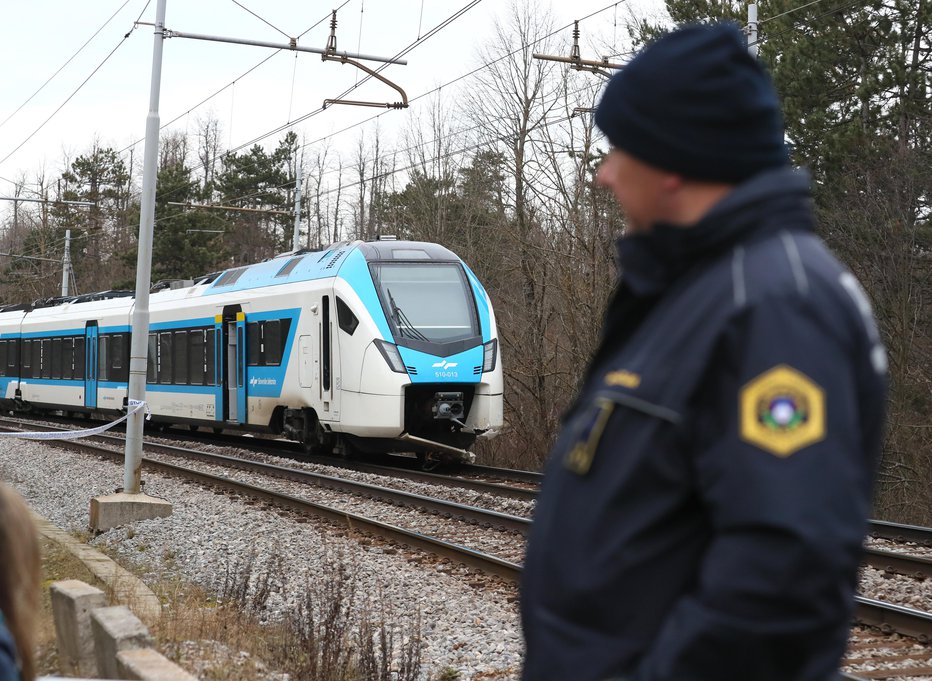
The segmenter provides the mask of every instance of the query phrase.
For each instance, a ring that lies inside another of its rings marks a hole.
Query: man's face
[[[650,231],[655,223],[663,220],[667,217],[669,196],[667,190],[670,174],[642,162],[619,149],[612,149],[605,157],[598,168],[596,177],[598,184],[612,191],[626,218],[626,234],[636,234]]]

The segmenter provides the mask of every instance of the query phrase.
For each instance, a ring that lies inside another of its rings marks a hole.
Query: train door
[[[230,423],[245,424],[247,419],[246,382],[246,324],[245,315],[238,304],[224,307],[222,318],[223,328],[220,340],[222,351],[222,357],[218,356],[219,361],[224,420]]]
[[[85,336],[85,406],[89,408],[96,408],[97,404],[98,374],[98,325],[97,321],[90,321],[86,323]]]
[[[334,330],[334,320],[336,309],[331,296],[326,295],[322,297],[320,321],[318,328],[318,334],[320,354],[320,377],[319,388],[322,407],[319,419],[327,421],[338,421],[340,417],[339,406],[341,384],[339,355]]]

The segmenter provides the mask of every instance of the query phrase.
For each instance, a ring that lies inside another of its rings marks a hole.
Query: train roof
[[[357,251],[367,261],[422,261],[459,262],[459,258],[450,250],[435,243],[384,238],[375,242],[347,241],[335,243],[319,251],[302,250],[285,253],[260,263],[232,268],[189,280],[156,282],[149,291],[160,301],[224,293],[289,283],[335,277],[352,252]],[[132,303],[133,291],[106,291],[76,296],[38,300],[31,304],[0,306],[0,312],[24,311],[50,309],[49,314],[53,315],[76,304],[95,303],[95,307],[108,309]]]

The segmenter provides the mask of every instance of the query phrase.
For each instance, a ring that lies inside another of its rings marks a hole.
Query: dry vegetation
[[[216,593],[165,575],[153,588],[166,605],[164,616],[152,630],[158,650],[203,681],[413,681],[422,677],[420,622],[416,619],[413,632],[396,625],[396,617],[380,595],[372,601],[363,599],[356,587],[358,582],[339,556],[324,560],[323,579],[303,586],[296,607],[281,618],[275,618],[269,607],[270,597],[283,587],[280,556],[261,562],[251,555],[231,561]],[[78,560],[52,542],[43,541],[43,589],[39,644],[39,674],[60,674],[48,588],[52,582],[63,579],[80,579],[106,590]],[[444,669],[434,678],[452,681],[460,676],[454,669]]]

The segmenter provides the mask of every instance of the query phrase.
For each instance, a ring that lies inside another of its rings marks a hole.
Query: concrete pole
[[[62,297],[67,297],[69,294],[69,285],[71,265],[70,250],[71,229],[66,229],[63,262],[62,284],[61,293]]]
[[[146,121],[146,127],[137,265],[135,300],[132,319],[128,396],[129,400],[145,400],[149,320],[149,298],[159,136],[159,103],[166,0],[158,0],[155,21],[149,110]],[[140,493],[144,411],[138,411],[129,417],[126,428],[125,460],[123,489],[125,493],[136,494]]]
[[[748,3],[748,50],[752,57],[757,58],[759,53],[758,44],[758,8],[755,2]]]
[[[293,250],[296,251],[301,247],[300,242],[300,223],[301,211],[302,189],[302,165],[300,159],[298,159],[296,165],[295,202],[294,224],[293,233]]]

